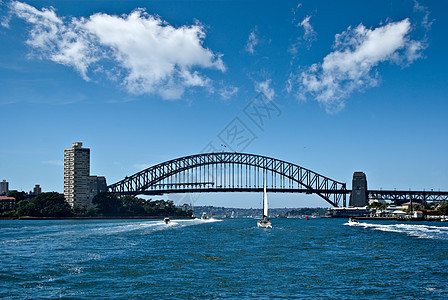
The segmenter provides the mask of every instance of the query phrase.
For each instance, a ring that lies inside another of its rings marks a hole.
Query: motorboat
[[[359,225],[359,223],[357,219],[350,217],[348,223],[350,225]]]
[[[165,224],[169,224],[170,223],[170,219],[167,217],[165,217],[163,221],[164,221]]]
[[[203,212],[201,218],[201,220],[207,220],[208,218],[206,212]]]
[[[262,219],[257,221],[257,227],[260,228],[272,228],[272,225],[268,218],[268,205],[266,188],[265,172],[263,178],[264,183],[263,192],[263,217]]]

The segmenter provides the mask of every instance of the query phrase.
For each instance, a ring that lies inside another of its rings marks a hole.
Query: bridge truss
[[[220,192],[262,192],[263,186],[263,174],[266,174],[267,192],[316,194],[333,206],[346,206],[346,196],[347,192],[345,183],[339,182],[297,165],[269,157],[250,154],[221,152],[223,153],[209,153],[186,156],[161,163],[141,171],[109,186],[108,190],[113,193],[133,195],[157,195],[173,193]]]
[[[368,195],[369,199],[384,200],[394,201],[393,202],[398,205],[408,202],[416,202],[426,204],[427,202],[448,201],[448,192],[429,190],[431,191],[408,191],[386,190],[369,190]]]

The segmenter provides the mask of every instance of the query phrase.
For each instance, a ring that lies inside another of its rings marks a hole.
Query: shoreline
[[[121,216],[111,217],[99,217],[101,216],[93,217],[38,217],[24,216],[22,217],[0,217],[0,220],[87,220],[94,219],[103,220],[112,219],[110,220],[117,219],[137,219],[162,220],[166,217],[158,216],[127,216],[119,217]],[[175,219],[194,219],[194,217],[173,217],[169,216],[170,218]]]

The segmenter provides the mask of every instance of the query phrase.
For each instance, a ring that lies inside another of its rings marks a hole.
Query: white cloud
[[[414,6],[413,8],[415,12],[419,12],[423,13],[423,16],[421,22],[422,27],[427,31],[429,31],[432,25],[433,21],[433,20],[429,18],[430,13],[427,7],[423,6],[416,0],[414,0]]]
[[[298,24],[298,26],[302,27],[304,31],[303,38],[307,43],[310,43],[316,39],[316,33],[313,28],[309,21],[310,21],[311,17],[312,16],[308,16],[304,18],[301,23]]]
[[[254,28],[254,29],[249,35],[246,45],[245,50],[250,53],[253,54],[255,53],[255,46],[258,45],[259,41],[258,37],[257,36],[257,27]]]
[[[87,73],[88,66],[97,60],[94,54],[95,49],[89,42],[87,34],[83,30],[79,23],[74,19],[64,24],[63,20],[57,17],[53,8],[39,10],[27,4],[19,2],[11,2],[11,11],[17,16],[32,25],[27,42],[28,45],[35,50],[34,54],[41,58],[45,58],[64,65],[72,67],[78,71],[84,79],[88,80]]]
[[[334,51],[328,54],[321,63],[317,63],[312,65],[298,75],[296,79],[300,90],[299,97],[304,98],[309,94],[326,107],[327,112],[336,112],[344,107],[343,99],[349,96],[354,91],[377,85],[378,81],[378,75],[375,69],[381,62],[391,62],[404,65],[409,64],[419,58],[424,47],[421,42],[410,39],[411,25],[407,18],[399,22],[390,23],[375,29],[369,29],[361,24],[355,28],[350,27],[344,32],[335,36]]]
[[[270,87],[272,81],[270,80],[272,79],[267,79],[267,80],[260,82],[255,82],[255,88],[256,92],[262,92],[269,100],[273,100],[275,93],[274,89]]]
[[[140,9],[134,11],[128,15],[117,16],[100,13],[95,14],[87,18],[73,18],[69,20],[58,17],[53,8],[39,10],[27,4],[19,2],[14,2],[10,5],[12,13],[24,20],[32,26],[27,42],[39,57],[72,67],[79,72],[85,80],[89,80],[89,71],[96,70],[105,74],[107,78],[117,78],[128,91],[133,94],[157,94],[166,99],[176,99],[181,97],[187,87],[205,87],[212,83],[210,79],[199,72],[196,68],[215,69],[225,72],[225,67],[220,55],[214,53],[202,45],[206,35],[202,25],[198,24],[175,28],[158,17],[147,14],[144,10]]]
[[[232,97],[238,92],[239,88],[234,86],[225,86],[227,87],[223,87],[218,90],[219,95],[224,99],[228,99]]]
[[[317,34],[314,29],[310,22],[311,17],[309,14],[300,21],[297,20],[298,12],[302,5],[303,4],[299,3],[296,8],[292,9],[293,18],[292,19],[292,23],[299,29],[298,34],[294,42],[290,46],[288,50],[289,53],[292,54],[293,58],[299,53],[299,48],[304,45],[308,50],[312,44],[317,38]]]
[[[225,82],[221,80],[222,81],[216,82],[213,86],[209,84],[209,90],[208,88],[209,93],[214,95],[214,94],[218,95],[224,100],[230,99],[232,97],[238,93],[239,89],[239,88],[230,84],[226,84]]]

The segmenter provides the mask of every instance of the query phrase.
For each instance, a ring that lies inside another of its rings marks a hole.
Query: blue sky
[[[78,140],[91,149],[91,174],[107,176],[108,183],[113,183],[148,166],[174,158],[197,153],[211,145],[220,151],[223,140],[237,151],[266,155],[298,164],[351,186],[353,171],[365,171],[371,189],[448,189],[448,123],[448,84],[446,51],[447,5],[445,1],[280,1],[94,1],[34,1],[20,2],[0,1],[0,125],[2,129],[2,146],[0,150],[0,180],[7,179],[11,189],[30,190],[39,183],[45,191],[63,191],[63,150]],[[253,194],[203,194],[194,200],[196,204],[247,207],[261,207],[261,196]],[[271,206],[279,207],[326,206],[324,201],[310,195],[271,195]],[[254,123],[247,113],[261,91],[273,109],[261,128]],[[222,134],[233,126],[244,126],[252,135],[249,143],[238,144]]]

